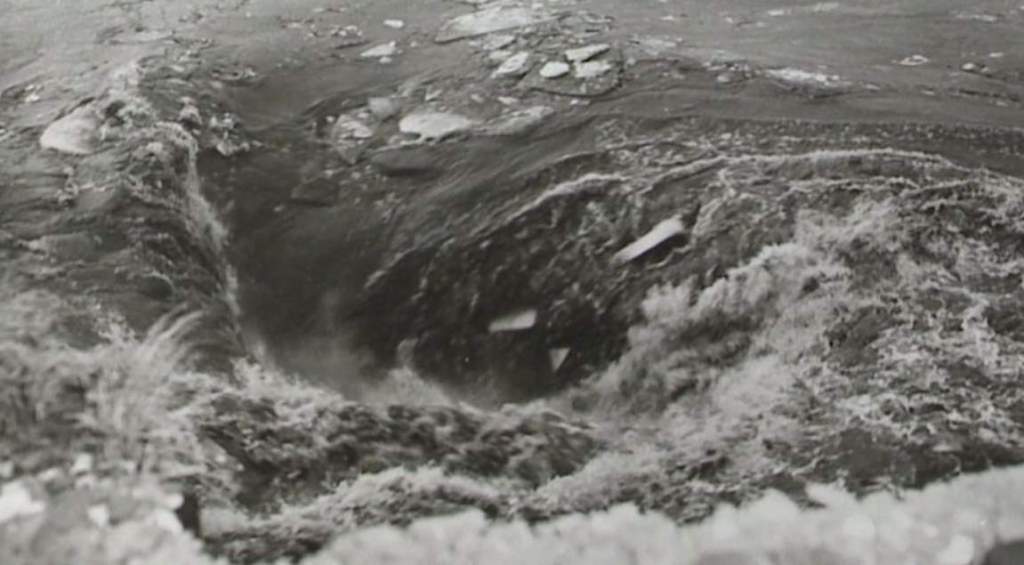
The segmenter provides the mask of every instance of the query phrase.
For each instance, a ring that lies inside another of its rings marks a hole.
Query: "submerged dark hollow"
[[[254,150],[229,159],[209,150],[200,164],[228,215],[234,242],[232,254],[240,276],[244,325],[280,367],[352,393],[399,362],[412,363],[421,373],[482,402],[518,401],[547,396],[599,371],[624,352],[626,329],[637,322],[637,302],[649,286],[696,275],[707,285],[767,244],[784,242],[791,231],[763,234],[767,239],[737,243],[725,254],[659,273],[657,268],[692,255],[685,233],[629,265],[608,267],[608,253],[624,246],[664,218],[659,207],[676,205],[687,223],[695,222],[701,206],[681,201],[723,168],[714,157],[767,155],[783,150],[883,148],[941,155],[963,165],[1020,174],[1019,134],[986,126],[942,125],[955,103],[929,108],[929,98],[797,88],[751,74],[736,84],[721,84],[719,72],[685,60],[645,62],[627,71],[620,86],[577,107],[565,107],[519,131],[499,135],[465,131],[432,143],[414,143],[395,131],[395,119],[383,119],[380,132],[350,155],[331,142],[331,119],[358,111],[373,97],[397,96],[406,111],[416,109],[411,97],[465,80],[438,72],[404,81],[362,66],[349,69],[358,88],[324,92],[316,102],[291,115],[271,112],[261,95],[312,99],[318,74],[270,76],[256,86],[236,87],[224,103],[231,112],[265,125],[247,133]],[[520,222],[501,225],[513,208],[540,194],[589,175],[614,176],[627,169],[664,170],[707,159],[704,169],[654,181],[651,202],[630,209],[632,196],[605,197],[598,192]],[[586,240],[584,217],[596,206],[609,206],[617,230],[598,253],[574,257],[572,242]],[[537,327],[530,331],[489,334],[488,323],[502,315],[543,305]],[[501,107],[490,101],[476,112],[500,117]],[[550,351],[565,348],[571,353],[555,368]],[[649,165],[635,163],[642,152],[659,153]],[[445,104],[458,109],[463,101],[453,99]],[[847,170],[824,174],[840,179]]]
[[[13,448],[0,441],[0,457],[33,454],[17,473],[49,475],[50,457],[75,474],[69,440],[95,452],[100,437],[152,452],[150,441],[190,444],[183,478],[177,444],[167,449],[173,479],[197,498],[205,548],[238,561],[303,557],[341,534],[340,556],[365,527],[478,510],[428,528],[472,537],[501,531],[506,519],[554,530],[554,544],[609,538],[611,551],[646,544],[648,524],[659,524],[673,550],[685,523],[706,519],[721,503],[743,505],[779,490],[753,509],[765,533],[802,507],[838,503],[833,530],[849,530],[846,513],[890,507],[915,509],[945,494],[906,494],[960,475],[1024,463],[1024,143],[1024,53],[1010,48],[1024,23],[1019,6],[987,0],[969,8],[951,0],[817,2],[550,0],[521,5],[443,1],[355,0],[314,7],[303,1],[117,3],[66,14],[46,5],[12,0],[14,16],[40,12],[83,27],[44,23],[36,33],[0,20],[2,51],[23,40],[12,59],[0,57],[0,252],[19,275],[16,291],[44,289],[66,300],[56,341],[22,333],[37,310],[18,293],[13,327],[0,326],[18,354],[13,373],[29,380],[55,357],[79,409],[90,415],[88,374],[124,383],[135,373],[182,387],[184,431],[69,433],[43,451],[30,433]],[[932,531],[964,532],[974,558],[991,545],[1001,509],[965,489],[940,504],[965,506],[904,521],[925,543],[885,549],[929,564],[946,545]],[[843,535],[796,543],[811,555],[872,557],[879,537],[836,547]],[[465,38],[456,30],[490,9],[532,23]],[[184,309],[203,315],[189,334],[160,325]],[[607,536],[608,524],[641,525],[643,535]],[[79,507],[90,532],[109,528]],[[194,342],[204,365],[189,364],[185,350]],[[888,517],[874,516],[870,531],[886,531]],[[146,404],[142,420],[169,420]],[[584,525],[567,538],[558,529],[571,522]],[[141,383],[147,401],[162,386]]]

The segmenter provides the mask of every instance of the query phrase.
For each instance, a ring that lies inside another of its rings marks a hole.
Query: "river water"
[[[100,83],[103,72],[125,60],[186,48],[199,69],[181,80],[204,114],[221,120],[224,143],[208,142],[198,159],[205,190],[231,231],[229,258],[238,275],[241,321],[249,349],[265,363],[358,400],[405,404],[465,402],[489,410],[510,402],[583,420],[611,447],[584,470],[538,489],[547,512],[586,511],[627,499],[683,519],[702,517],[718,501],[741,501],[769,487],[797,493],[804,482],[840,482],[857,493],[915,487],[962,472],[1018,461],[1024,401],[1014,387],[1024,355],[1022,236],[1024,51],[1018,48],[1024,8],[1012,2],[933,0],[812,2],[552,0],[519,7],[538,22],[482,37],[436,42],[446,22],[482,7],[473,2],[374,0],[322,3],[245,0],[162,7],[147,2],[97,6],[54,20],[35,3],[5,0],[0,87],[5,93],[4,128],[38,126]],[[590,62],[608,65],[592,77],[542,78],[543,63],[566,61],[569,48],[604,45]],[[435,140],[416,139],[404,119],[426,111],[471,123]],[[680,228],[648,252],[632,257],[629,245],[667,224]],[[497,64],[522,52],[530,63],[522,75],[495,76]],[[362,55],[394,41],[392,55]],[[661,497],[661,475],[679,491]]]
[[[364,295],[365,284],[416,230],[432,234],[448,216],[489,205],[498,208],[514,200],[529,177],[545,171],[564,181],[565,158],[592,151],[594,162],[602,160],[600,127],[632,130],[619,138],[651,139],[681,120],[700,117],[722,130],[767,129],[763,124],[811,123],[841,145],[853,126],[885,148],[892,144],[872,124],[950,124],[962,127],[1010,126],[1019,121],[1020,56],[1011,46],[1024,14],[1013,4],[993,2],[964,8],[957,3],[804,2],[775,6],[738,2],[551,3],[563,18],[556,24],[527,29],[508,50],[525,49],[544,59],[577,44],[609,43],[623,60],[622,80],[602,96],[552,96],[531,81],[493,80],[488,46],[468,40],[438,46],[432,32],[464,8],[442,2],[443,10],[402,8],[385,2],[305,10],[296,5],[277,9],[272,20],[256,3],[245,6],[246,22],[224,17],[207,25],[228,35],[213,48],[212,67],[224,76],[249,70],[251,78],[217,82],[218,94],[260,147],[229,161],[211,154],[205,163],[209,176],[232,191],[223,198],[230,213],[251,330],[284,368],[353,392],[347,381],[392,365],[397,343],[425,332],[408,318],[391,319]],[[439,106],[485,121],[519,109],[541,105],[554,109],[541,130],[517,136],[473,136],[432,146],[383,151],[395,142],[393,125],[368,143],[370,156],[353,165],[330,144],[330,119],[360,110],[369,98],[391,96],[408,110]],[[454,350],[441,344],[439,355],[420,355],[436,376],[459,383],[476,379],[527,382],[511,397],[534,397],[561,387],[542,365],[547,351],[566,345],[587,351],[567,381],[582,379],[619,355],[628,315],[609,320],[597,315],[560,329],[576,335],[514,345],[511,358],[470,361],[464,369],[452,359],[483,346],[477,342]],[[898,141],[901,149],[934,151],[960,162],[1016,172],[1020,161],[996,142],[925,132]],[[386,64],[360,57],[361,51],[394,39],[402,52]],[[265,32],[268,42],[252,42],[229,31],[240,25]],[[529,300],[525,297],[495,289],[490,300]],[[398,288],[382,300],[400,302],[415,291]],[[357,26],[361,44],[349,48],[348,25]],[[392,15],[408,24],[397,31],[381,23]],[[443,332],[433,338],[449,344],[455,337]],[[437,318],[417,320],[418,324],[441,323]],[[311,189],[296,198],[296,185]],[[588,172],[584,163],[573,174]]]

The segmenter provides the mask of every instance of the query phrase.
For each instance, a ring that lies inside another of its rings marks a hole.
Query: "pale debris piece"
[[[489,135],[515,135],[523,133],[539,125],[547,118],[554,114],[554,109],[547,106],[539,105],[512,112],[499,118],[498,120],[482,129],[482,133]]]
[[[508,30],[549,21],[555,19],[555,15],[545,10],[514,6],[498,5],[457,17],[446,23],[434,38],[437,43],[445,43],[495,32]]]
[[[660,222],[646,234],[614,255],[613,262],[617,264],[623,264],[631,261],[647,253],[672,237],[683,234],[685,230],[681,219],[677,216]]]
[[[397,115],[401,109],[401,104],[394,99],[389,97],[371,97],[368,101],[368,107],[370,111],[378,120],[385,121]]]
[[[492,63],[497,64],[502,63],[510,58],[514,54],[510,50],[499,49],[492,51],[488,54],[488,60]]]
[[[528,72],[530,65],[529,66],[530,53],[524,51],[515,53],[504,60],[501,64],[492,74],[492,78],[497,78],[520,77]]]
[[[646,37],[637,41],[637,45],[647,54],[653,56],[661,55],[668,51],[678,48],[679,44],[676,40],[653,37]]]
[[[331,135],[334,140],[354,139],[363,140],[371,138],[374,134],[374,130],[361,121],[353,117],[346,115],[341,115],[337,117],[332,129]]]
[[[610,45],[606,44],[596,44],[572,49],[565,51],[565,56],[567,60],[573,63],[582,63],[594,58],[610,50]]]
[[[549,350],[549,357],[551,364],[552,371],[557,372],[564,363],[571,351],[569,348],[557,348]]]
[[[43,148],[74,155],[88,155],[96,152],[96,133],[101,123],[91,106],[82,106],[52,123],[48,126],[41,136],[39,142]]]
[[[537,318],[537,311],[533,309],[527,309],[514,312],[497,318],[490,323],[489,328],[490,333],[521,331],[531,329],[536,324]]]
[[[405,22],[401,20],[395,19],[388,19],[383,22],[385,26],[394,29],[401,29],[405,27]]]
[[[92,455],[87,453],[79,453],[76,457],[69,472],[73,475],[80,475],[92,471],[94,464],[94,459]]]
[[[897,63],[904,66],[920,66],[928,63],[929,59],[923,55],[915,54],[910,56],[906,57]]]
[[[110,512],[107,506],[103,504],[98,504],[93,506],[92,506],[87,510],[87,514],[90,520],[98,527],[107,527],[110,523]]]
[[[578,79],[588,79],[600,77],[613,69],[613,65],[606,61],[592,61],[578,64],[575,68],[574,76]]]
[[[545,64],[539,71],[541,76],[546,79],[555,79],[560,78],[566,75],[570,72],[571,68],[568,64],[561,62],[553,61]]]
[[[377,58],[392,57],[398,53],[397,42],[393,41],[377,46],[360,53],[362,58]]]
[[[45,504],[39,501],[34,500],[30,491],[20,480],[12,483],[5,484],[0,490],[0,525],[17,518],[38,514],[45,509]]]
[[[480,48],[487,51],[491,51],[504,49],[516,41],[516,36],[509,34],[491,34],[478,41]]]
[[[417,135],[424,140],[439,140],[456,133],[468,130],[475,125],[474,121],[464,116],[452,113],[424,111],[407,115],[399,122],[399,128],[402,133]]]
[[[770,77],[784,82],[798,84],[832,87],[848,84],[837,75],[830,75],[818,72],[811,72],[794,68],[783,68],[779,69],[768,70],[765,74]]]

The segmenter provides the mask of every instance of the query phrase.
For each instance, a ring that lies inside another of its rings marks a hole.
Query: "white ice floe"
[[[554,114],[554,109],[547,106],[539,105],[512,112],[500,118],[482,129],[482,133],[489,135],[515,135],[523,133],[539,125],[547,118]]]
[[[504,49],[513,44],[516,40],[516,36],[509,34],[490,34],[478,41],[478,47],[486,51],[491,51]]]
[[[100,125],[100,121],[91,106],[86,105],[78,108],[49,125],[40,138],[39,143],[43,148],[74,155],[89,155],[96,151],[97,131]]]
[[[542,77],[546,79],[555,79],[560,78],[566,75],[570,72],[571,68],[568,64],[558,61],[554,61],[546,63],[539,72]]]
[[[590,79],[602,76],[613,69],[613,65],[606,61],[589,61],[580,63],[575,66],[574,76],[578,79]]]
[[[491,33],[508,30],[552,20],[557,16],[545,10],[506,5],[498,5],[473,12],[453,19],[446,23],[438,33],[435,39],[438,43],[444,43]]]
[[[549,357],[551,364],[552,372],[558,371],[564,363],[571,351],[569,348],[557,348],[549,350]]]
[[[521,77],[529,71],[530,63],[530,52],[522,51],[511,55],[503,60],[501,64],[492,74],[492,78]]]
[[[840,86],[846,84],[838,75],[833,75],[817,72],[811,72],[793,68],[783,68],[766,71],[766,75],[777,80],[789,83],[814,86],[833,87]]]
[[[920,66],[928,63],[931,61],[926,57],[919,54],[915,54],[904,58],[897,63],[904,66]]]
[[[468,130],[475,126],[476,121],[456,113],[423,111],[413,113],[403,117],[399,124],[400,132],[419,136],[424,141],[439,140],[456,133]]]
[[[401,109],[401,104],[393,98],[389,97],[370,97],[367,106],[373,116],[382,121],[390,119],[399,113]]]
[[[17,518],[33,515],[43,511],[46,507],[43,503],[34,499],[31,493],[24,483],[18,481],[3,485],[0,489],[0,525]]]
[[[513,312],[497,318],[490,323],[489,328],[489,333],[494,333],[516,331],[521,331],[531,329],[537,323],[537,311],[533,309],[526,309]]]
[[[617,264],[624,264],[642,256],[672,237],[683,234],[685,230],[680,217],[673,217],[659,223],[646,234],[614,255],[613,262]]]
[[[371,138],[374,134],[373,129],[357,118],[347,115],[340,115],[336,119],[332,128],[331,137],[336,141],[351,139],[363,140]]]
[[[360,56],[364,58],[379,58],[392,57],[398,53],[397,42],[392,41],[387,43],[377,46],[362,52]]]
[[[610,50],[610,45],[606,44],[595,44],[572,49],[566,51],[565,56],[567,60],[573,63],[582,63],[594,58]]]

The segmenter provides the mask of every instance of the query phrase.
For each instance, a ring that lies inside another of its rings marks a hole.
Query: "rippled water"
[[[223,231],[203,198],[189,201],[197,229],[224,243],[237,280],[237,304],[248,348],[261,362],[373,406],[300,397],[287,429],[255,417],[268,447],[223,433],[240,451],[281,448],[257,501],[302,505],[324,524],[356,525],[397,519],[389,501],[404,487],[423,497],[422,513],[486,503],[489,514],[540,519],[629,501],[682,521],[703,517],[720,502],[743,502],[772,487],[802,500],[806,483],[835,483],[858,494],[918,487],[959,473],[1021,462],[1019,368],[1024,362],[1024,247],[1024,137],[1020,128],[1023,53],[1013,49],[1024,15],[1012,2],[791,2],[545,2],[564,17],[515,34],[513,46],[542,59],[560,58],[566,47],[604,41],[603,60],[616,70],[601,81],[552,87],[532,73],[521,80],[497,79],[484,41],[435,44],[432,34],[449,18],[471,9],[464,3],[379,1],[318,10],[300,2],[223,4],[201,16],[173,11],[162,19],[199,22],[174,39],[197,60],[194,74],[156,78],[152,96],[175,108],[189,104],[162,91],[187,92],[223,139],[204,139],[188,186],[202,188],[226,226]],[[426,111],[457,113],[470,130],[421,143],[400,131],[400,118]],[[33,61],[62,65],[52,55],[20,48],[3,74],[9,99],[31,105]],[[338,480],[324,492],[278,480],[325,453],[340,458],[339,469],[314,469]],[[264,405],[239,401],[215,414],[224,430]],[[401,52],[390,64],[359,56],[360,50],[395,40]],[[663,228],[673,233],[648,252],[635,254],[635,242]],[[396,117],[367,119],[373,98],[397,104]],[[339,44],[349,24],[364,28],[367,45]],[[48,104],[13,125],[45,122]],[[398,14],[409,24],[401,30],[377,24]],[[314,443],[309,455],[291,445],[295,435]],[[268,511],[269,523],[293,517]],[[129,33],[106,28],[100,39]],[[61,41],[84,41],[81,29]],[[148,51],[126,47],[119,57]],[[349,437],[373,439],[351,447]]]

